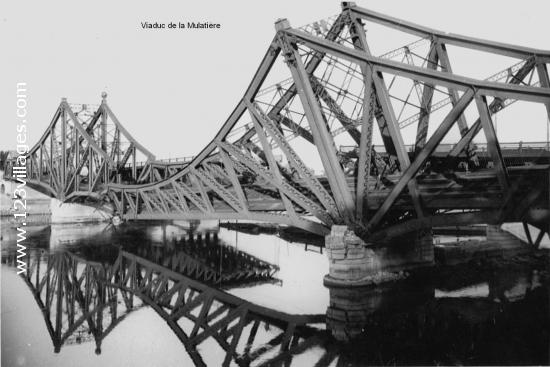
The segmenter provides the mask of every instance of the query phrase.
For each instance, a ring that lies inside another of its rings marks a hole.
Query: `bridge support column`
[[[417,232],[399,238],[395,238],[390,241],[373,244],[366,243],[357,236],[346,226],[340,226],[334,225],[331,232],[325,239],[326,252],[329,259],[329,273],[324,280],[325,285],[331,287],[352,287],[378,283],[400,279],[405,277],[404,270],[433,265],[434,261],[433,240],[431,231]]]

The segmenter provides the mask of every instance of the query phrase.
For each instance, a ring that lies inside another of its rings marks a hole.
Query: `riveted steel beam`
[[[462,153],[466,149],[481,130],[482,128],[480,117],[470,126],[470,127],[457,144],[452,149],[448,156],[451,157],[456,157]],[[532,71],[535,64],[534,58],[531,58],[516,72],[508,83],[516,85],[522,83],[527,76]],[[489,107],[490,113],[493,115],[505,107],[504,103],[505,101],[499,98],[495,98],[491,103]]]
[[[335,203],[331,196],[315,177],[307,166],[303,162],[286,140],[273,121],[266,115],[261,110],[257,105],[250,105],[256,120],[268,133],[284,153],[290,165],[297,171],[299,175],[305,182],[307,186],[333,218],[338,218],[339,214]]]
[[[375,71],[388,73],[412,79],[416,79],[425,83],[429,83],[463,91],[472,87],[476,88],[478,91],[484,95],[508,99],[508,98],[541,103],[545,103],[550,102],[550,92],[544,88],[540,88],[529,86],[522,86],[475,79],[409,65],[368,55],[362,52],[348,48],[338,44],[329,42],[296,29],[284,29],[285,34],[299,43],[303,43],[309,47],[318,50],[337,56],[349,61],[359,63],[364,62],[371,65]]]
[[[423,88],[421,100],[420,114],[418,122],[415,146],[415,152],[418,153],[424,146],[426,142],[429,125],[429,120],[431,115],[430,110],[431,112],[432,101],[434,93],[434,86],[430,84],[425,84]],[[427,67],[436,71],[439,61],[438,50],[434,42],[432,43],[428,57]]]
[[[490,114],[489,108],[487,105],[486,97],[477,95],[475,99],[481,122],[487,141],[487,148],[495,167],[499,182],[505,194],[507,194],[510,185],[506,166],[502,154],[498,140]]]
[[[319,103],[312,89],[309,77],[298,52],[295,45],[288,41],[282,34],[288,30],[290,26],[286,20],[276,22],[276,27],[281,35],[279,40],[293,78],[297,87],[298,93],[318,151],[331,188],[331,190],[340,213],[346,222],[352,223],[354,215],[354,202],[342,168],[337,157],[336,150],[333,139],[326,126],[326,120],[324,115],[321,110]]]
[[[391,207],[401,192],[414,177],[427,160],[444,137],[456,122],[458,118],[469,104],[474,97],[474,90],[469,90],[460,98],[458,102],[444,119],[421,151],[418,153],[413,162],[403,173],[398,182],[394,186],[382,205],[369,222],[368,229],[371,230],[376,227],[381,220]]]
[[[546,62],[550,62],[550,51],[531,48],[513,45],[454,34],[436,30],[407,21],[392,17],[357,6],[352,6],[351,11],[355,14],[363,19],[367,20],[422,37],[436,37],[443,43],[482,51],[516,58],[527,58],[535,55]]]

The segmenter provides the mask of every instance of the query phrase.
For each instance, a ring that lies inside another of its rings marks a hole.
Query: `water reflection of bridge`
[[[268,361],[274,359],[288,359],[298,350],[302,350],[319,338],[309,339],[317,331],[308,324],[324,322],[324,315],[292,315],[259,306],[190,278],[178,272],[131,253],[119,250],[113,261],[89,261],[70,252],[58,251],[49,253],[40,249],[31,249],[26,258],[28,271],[24,279],[42,313],[56,353],[60,351],[61,345],[95,341],[97,354],[101,352],[101,343],[112,330],[130,313],[144,306],[149,306],[165,321],[184,346],[196,367],[206,365],[200,352],[202,345],[207,344],[210,348],[212,339],[223,351],[223,365],[229,365],[232,361],[240,365],[249,365],[255,361]],[[16,265],[16,254],[3,256],[3,263]]]
[[[90,260],[85,252],[77,253],[32,249],[26,259],[29,269],[28,275],[23,278],[40,308],[56,352],[64,345],[94,341],[99,354],[102,342],[129,314],[143,307],[149,307],[164,320],[183,345],[195,365],[201,366],[213,362],[204,358],[217,355],[214,365],[236,364],[240,366],[257,365],[302,365],[304,355],[308,355],[306,364],[319,366],[400,363],[430,364],[437,360],[442,364],[466,363],[481,364],[497,364],[512,361],[545,364],[550,360],[548,353],[548,285],[540,271],[535,271],[529,266],[507,266],[507,271],[495,273],[491,268],[476,274],[471,268],[452,268],[436,277],[424,275],[401,282],[382,286],[351,289],[330,288],[330,302],[326,315],[291,315],[256,305],[178,273],[150,260],[113,247],[103,247],[105,251],[101,259]],[[327,333],[312,326],[325,321],[333,334],[340,333],[352,338],[348,344],[332,344]],[[14,264],[14,254],[3,257],[3,263]],[[495,356],[495,350],[511,350],[504,356]]]
[[[191,240],[187,240],[176,243],[166,243],[160,246],[135,246],[131,251],[143,258],[147,259],[164,267],[211,285],[225,286],[232,284],[257,280],[264,281],[271,280],[275,273],[279,270],[278,266],[269,263],[230,246],[219,243],[214,244],[208,238]]]

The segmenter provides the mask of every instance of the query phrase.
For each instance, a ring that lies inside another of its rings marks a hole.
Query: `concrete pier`
[[[333,287],[350,287],[381,283],[387,281],[395,280],[405,277],[404,271],[409,269],[434,265],[433,239],[431,232],[417,232],[401,238],[395,238],[385,243],[369,244],[363,241],[345,226],[333,226],[331,232],[325,239],[326,252],[329,259],[329,273],[324,280],[325,285]]]

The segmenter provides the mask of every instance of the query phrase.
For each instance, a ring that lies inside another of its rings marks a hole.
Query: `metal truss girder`
[[[103,160],[93,181],[89,186],[89,191],[92,192],[94,191],[103,175],[102,172],[106,172],[104,171],[107,170],[107,164],[106,160]],[[93,156],[93,152],[92,155],[90,158],[94,157]]]
[[[198,168],[191,171],[191,172],[214,191],[228,204],[237,212],[244,210],[239,201],[236,197],[235,197],[218,182],[216,181],[214,177],[210,175],[207,171]]]
[[[277,121],[281,120],[285,124],[292,129],[293,126],[297,126],[296,131],[303,137],[311,143],[313,143],[313,137],[311,133],[289,119],[279,114],[286,104],[287,105],[297,93],[296,86],[294,82],[279,99],[268,113],[269,117]],[[341,14],[334,22],[327,34],[327,40],[335,40],[340,34],[344,26],[343,15]],[[324,53],[316,52],[306,66],[307,73],[311,74],[315,71],[321,62],[324,56]],[[247,141],[254,135],[253,130],[250,130],[238,140],[241,141]]]
[[[277,144],[279,148],[283,151],[290,165],[295,168],[308,187],[311,191],[323,205],[324,207],[333,218],[338,218],[339,216],[338,210],[334,201],[330,195],[326,190],[314,176],[309,169],[303,162],[278,129],[271,119],[263,113],[259,107],[256,105],[248,107],[250,108],[256,116],[256,119],[260,125],[264,128]]]
[[[307,72],[302,62],[300,55],[291,43],[284,36],[280,38],[281,46],[285,53],[285,57],[295,83],[297,85],[298,93],[316,145],[320,157],[330,185],[333,197],[341,215],[347,223],[353,222],[354,214],[354,202],[342,168],[337,157],[335,145],[332,136],[327,128],[325,116],[322,112],[318,101],[312,89]],[[285,25],[279,22],[278,27],[284,29]],[[287,32],[280,29],[279,32]]]
[[[375,102],[376,97],[373,84],[372,73],[370,70],[364,70],[367,72],[363,74],[364,82],[363,112],[361,133],[359,145],[359,153],[357,167],[356,205],[356,219],[359,223],[363,223],[364,219],[368,211],[367,201],[368,197],[368,181],[371,171],[371,161],[373,157],[373,151],[372,142]]]
[[[295,82],[293,83],[275,105],[271,111],[270,110],[268,114],[272,119],[274,114],[279,114],[286,104],[296,95],[297,91]],[[334,41],[339,36],[343,29],[345,25],[344,17],[341,13],[334,22],[327,34],[326,39],[329,41]],[[320,52],[316,52],[306,66],[306,70],[308,74],[312,75],[317,68],[320,64],[325,55],[324,53]]]
[[[482,127],[480,118],[478,118],[470,127],[451,151],[448,156],[451,157],[456,157],[462,153],[470,144],[477,134],[481,131]],[[514,74],[509,83],[512,84],[520,84],[528,74],[532,71],[535,64],[534,58],[531,58],[526,61],[524,65]],[[495,98],[490,104],[489,108],[491,115],[496,113],[505,107],[504,103],[505,101],[499,98]]]
[[[66,176],[67,162],[67,148],[66,150],[67,142],[67,136],[66,129],[67,125],[66,114],[64,110],[61,115],[61,127],[60,131],[61,137],[61,156],[60,163],[61,167],[60,174],[61,178],[62,196],[64,196],[67,178]]]
[[[78,130],[82,137],[88,142],[88,146],[92,148],[95,152],[103,157],[110,165],[114,166],[114,162],[111,159],[107,152],[100,148],[95,141],[86,131],[80,124],[78,119],[66,101],[61,103],[61,106],[64,110],[69,116],[73,122],[74,127]]]
[[[55,174],[53,168],[51,164],[51,159],[50,155],[46,150],[42,149],[42,151],[45,156],[46,160],[46,164],[50,171],[50,182],[53,183],[54,188],[48,185],[48,187],[50,187],[52,192],[57,193],[58,193],[61,188],[60,187],[60,183],[58,182],[58,178]]]
[[[143,146],[136,140],[130,134],[119,121],[115,114],[112,111],[105,101],[103,101],[101,107],[103,116],[109,116],[118,129],[134,146],[150,160],[154,161],[156,159],[154,155]]]
[[[131,197],[127,191],[122,191],[122,196],[123,194],[126,200],[125,201],[129,203],[130,208],[133,213],[137,213],[137,207],[135,202]],[[124,207],[122,213],[125,213]]]
[[[247,200],[236,173],[236,169],[233,161],[222,149],[218,149],[221,159],[224,165],[225,169],[228,174],[233,187],[236,193],[238,200],[240,201],[241,207],[245,212],[248,211]]]
[[[154,195],[156,195],[156,190],[154,189],[150,191],[143,190],[141,193],[142,198],[146,203],[150,209],[151,213],[152,212],[154,211],[152,205],[157,209],[160,213],[169,214],[164,208],[164,207],[155,200]]]
[[[39,140],[29,152],[29,154],[33,154],[45,143],[54,127],[62,112],[62,105],[60,104],[56,110],[52,119],[46,130]]]
[[[130,145],[127,149],[122,159],[118,162],[117,167],[118,170],[122,169],[126,164],[128,160],[132,154],[135,154],[135,145],[132,143],[130,143]]]
[[[320,220],[328,225],[332,225],[332,220],[325,210],[314,202],[298,191],[284,180],[277,182],[272,172],[267,170],[259,164],[251,157],[246,155],[230,144],[223,142],[219,142],[218,145],[228,153],[239,159],[239,161],[245,165],[254,172],[275,185],[281,192]]]
[[[199,197],[186,185],[183,182],[173,181],[172,184],[175,187],[180,191],[198,208],[203,212],[211,212],[209,209]]]
[[[166,194],[162,192],[162,190],[157,187],[155,191],[163,209],[166,213],[169,213],[170,211],[169,207],[170,203],[170,199],[166,196]]]
[[[440,42],[436,40],[435,45],[436,51],[442,67],[443,71],[452,74],[452,68],[445,45]],[[457,121],[457,125],[459,129],[461,136],[465,135],[468,129],[467,121],[464,115],[460,115]],[[459,98],[458,91],[454,88],[448,88],[449,93],[451,102],[453,106],[458,102]]]
[[[235,108],[215,137],[199,154],[194,157],[192,161],[179,172],[160,184],[164,185],[187,175],[190,169],[199,165],[202,161],[210,156],[216,147],[216,142],[225,138],[245,111],[246,107],[242,99]],[[256,94],[276,59],[280,50],[276,38],[270,45],[262,61],[244,95],[252,97]],[[111,183],[109,186],[110,189],[124,189],[126,185]],[[143,170],[137,182],[141,182],[146,177]],[[149,185],[134,185],[135,188],[145,187]],[[146,170],[150,167],[146,164]]]
[[[427,138],[432,101],[434,93],[434,86],[429,84],[425,84],[422,92],[420,114],[418,122],[415,146],[415,152],[419,152],[424,146]],[[436,45],[432,42],[428,59],[428,63],[427,67],[436,70],[437,68],[439,57]]]
[[[358,145],[360,141],[360,133],[355,126],[356,122],[347,116],[334,99],[330,95],[326,89],[314,75],[310,75],[310,80],[312,87],[316,95],[324,101],[336,118],[337,118],[348,133]]]
[[[376,160],[376,152],[373,151],[372,144],[373,120],[375,115],[386,151],[389,155],[391,160],[397,155],[396,148],[388,127],[388,122],[382,111],[382,107],[380,99],[375,88],[373,72],[372,68],[364,63],[359,64],[362,73],[364,86],[363,107],[362,127],[359,145],[359,152],[357,172],[356,199],[356,220],[362,224],[368,211],[368,179],[370,175],[371,167],[371,161],[373,154]],[[348,25],[353,43],[355,49],[368,55],[371,55],[364,28],[359,18],[348,12]],[[343,3],[342,6],[345,12],[353,3]]]
[[[539,78],[540,83],[543,88],[550,88],[550,78],[547,66],[545,63],[539,62],[536,65],[536,67]],[[550,102],[546,102],[545,104],[547,112],[547,116],[550,125]]]
[[[388,123],[387,124],[388,129],[394,145],[397,151],[397,156],[399,160],[400,168],[401,172],[404,172],[410,165],[410,159],[405,147],[398,124],[395,117],[393,108],[389,99],[388,93],[384,81],[379,73],[373,72],[373,78],[374,86],[384,114]],[[416,212],[419,217],[423,217],[423,211],[417,186],[413,177],[409,180],[407,180],[407,184]],[[369,226],[372,228],[376,215],[369,222]]]
[[[186,176],[189,178],[190,182],[198,188],[200,196],[205,206],[209,212],[214,212],[214,209],[211,201],[209,197],[206,189],[202,183],[202,182],[193,172],[193,167]]]
[[[486,98],[483,96],[477,95],[475,99],[481,122],[487,141],[487,148],[492,159],[497,173],[498,180],[505,194],[506,195],[509,188],[509,181],[507,169],[504,161],[496,133],[491,118],[489,109],[487,105]]]
[[[216,156],[218,162],[214,161],[205,162],[201,165],[205,170],[209,172],[210,175],[220,181],[220,184],[227,181],[231,182],[231,178],[223,167],[223,162],[220,156]]]
[[[363,62],[372,65],[375,71],[384,72],[412,79],[416,79],[423,82],[453,88],[460,90],[465,90],[473,87],[477,89],[481,94],[506,99],[510,98],[541,103],[550,102],[550,91],[540,88],[528,86],[520,86],[475,79],[422,68],[367,55],[363,52],[357,51],[338,44],[329,42],[310,35],[302,31],[294,29],[287,29],[283,31],[287,36],[305,44],[309,47],[318,50],[340,57],[348,61],[359,63]]]
[[[285,116],[278,114],[271,118],[286,126],[310,143],[314,144],[313,136],[310,131],[309,131],[289,118]]]
[[[249,113],[253,122],[254,128],[262,146],[264,153],[265,159],[267,162],[269,170],[273,177],[277,187],[281,187],[284,180],[280,172],[278,164],[275,159],[265,132],[259,122],[260,118],[251,103],[247,101],[247,105]],[[288,215],[292,217],[297,216],[291,201],[285,196],[283,191],[279,188],[278,190],[282,201]]]
[[[280,51],[280,49],[276,37],[271,43],[266,53],[249,86],[244,94],[244,96],[250,100],[255,96],[261,86],[277,57]],[[216,141],[220,141],[224,139],[234,126],[236,123],[246,110],[246,106],[242,98],[238,104],[222,127],[208,146],[204,149],[190,162],[190,166],[194,166],[197,165],[210,155],[216,147]]]
[[[351,5],[350,9],[352,13],[364,19],[378,23],[392,28],[423,37],[437,37],[441,42],[467,48],[518,58],[527,58],[536,55],[547,62],[550,62],[550,51],[542,50],[490,41],[470,37],[447,33],[419,25],[400,19],[392,17],[363,8]]]
[[[149,177],[152,170],[153,169],[150,160],[146,161],[146,162],[137,179],[137,182],[140,183],[146,181],[148,177]]]
[[[367,229],[372,231],[391,207],[399,195],[402,191],[414,177],[418,171],[423,165],[439,144],[444,137],[455,123],[460,115],[474,98],[474,90],[469,90],[462,96],[458,102],[444,119],[440,125],[430,138],[423,149],[418,153],[413,162],[403,173],[396,185],[394,186],[382,205],[369,222]]]

